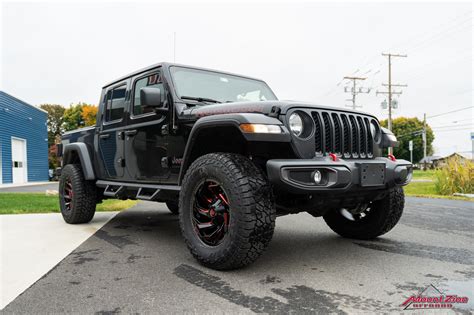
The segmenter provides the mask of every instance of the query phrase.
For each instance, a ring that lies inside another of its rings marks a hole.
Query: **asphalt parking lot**
[[[400,305],[406,298],[431,284],[443,292],[470,296],[470,303],[456,310],[460,313],[470,313],[474,279],[474,251],[473,247],[474,203],[469,202],[407,198],[406,210],[401,222],[393,231],[376,241],[355,241],[338,237],[322,221],[305,214],[292,215],[278,218],[276,231],[269,249],[256,263],[242,270],[223,272],[206,269],[195,262],[182,241],[176,216],[171,215],[162,205],[144,202],[129,210],[120,213],[5,308],[1,313],[61,313],[65,312],[106,314],[121,313],[242,313],[260,312],[269,313],[348,313],[399,312],[403,309]]]

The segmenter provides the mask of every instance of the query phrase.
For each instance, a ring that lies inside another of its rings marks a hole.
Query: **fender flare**
[[[93,167],[91,158],[86,144],[79,142],[77,143],[72,143],[64,145],[63,154],[63,166],[69,164],[71,157],[71,155],[74,151],[78,154],[85,180],[94,180],[96,179]]]
[[[291,136],[287,129],[281,121],[276,118],[271,117],[258,113],[240,113],[236,114],[221,114],[209,116],[201,118],[194,124],[187,141],[183,157],[183,161],[179,176],[180,185],[187,169],[191,163],[189,160],[194,147],[195,142],[201,131],[208,128],[223,127],[228,127],[230,126],[237,129],[242,135],[247,142],[291,142]],[[269,134],[245,133],[239,128],[240,124],[268,124],[281,126],[282,130],[282,134]]]

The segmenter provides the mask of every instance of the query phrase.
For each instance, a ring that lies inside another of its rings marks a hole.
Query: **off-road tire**
[[[180,194],[179,205],[180,211],[179,215],[182,234],[191,253],[200,263],[207,267],[218,270],[229,270],[243,267],[255,261],[266,249],[272,237],[275,225],[275,205],[271,188],[263,172],[247,158],[241,155],[226,153],[212,153],[200,157],[191,164],[184,178]],[[202,180],[212,180],[220,184],[227,196],[230,208],[230,219],[228,231],[221,243],[215,246],[208,246],[198,237],[193,227],[192,219],[193,204],[196,190]]]
[[[177,215],[179,214],[179,201],[167,201],[166,204],[167,207],[172,214]]]
[[[367,216],[358,221],[352,221],[343,216],[339,210],[330,211],[323,216],[324,219],[329,227],[335,232],[344,237],[364,240],[373,239],[390,231],[398,222],[402,215],[404,206],[404,193],[402,187],[397,187],[389,190],[384,198],[371,203],[370,207],[370,211]]]
[[[85,180],[80,166],[76,164],[67,164],[62,170],[62,171],[59,183],[59,193],[60,207],[63,218],[68,224],[77,224],[90,222],[95,214],[97,197],[97,190],[94,182]],[[64,198],[64,187],[69,180],[72,185],[73,196],[70,209],[67,209]]]

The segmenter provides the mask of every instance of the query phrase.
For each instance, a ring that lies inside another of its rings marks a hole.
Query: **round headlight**
[[[290,115],[289,122],[289,127],[291,131],[292,131],[294,135],[299,136],[303,133],[303,121],[301,116],[297,113],[294,113]]]

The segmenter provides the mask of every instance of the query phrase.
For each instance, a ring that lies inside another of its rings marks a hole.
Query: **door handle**
[[[105,139],[106,139],[110,137],[110,134],[102,134],[98,136],[100,137],[98,138]]]
[[[125,131],[125,135],[128,137],[131,137],[136,135],[138,131],[136,130],[129,130]]]

